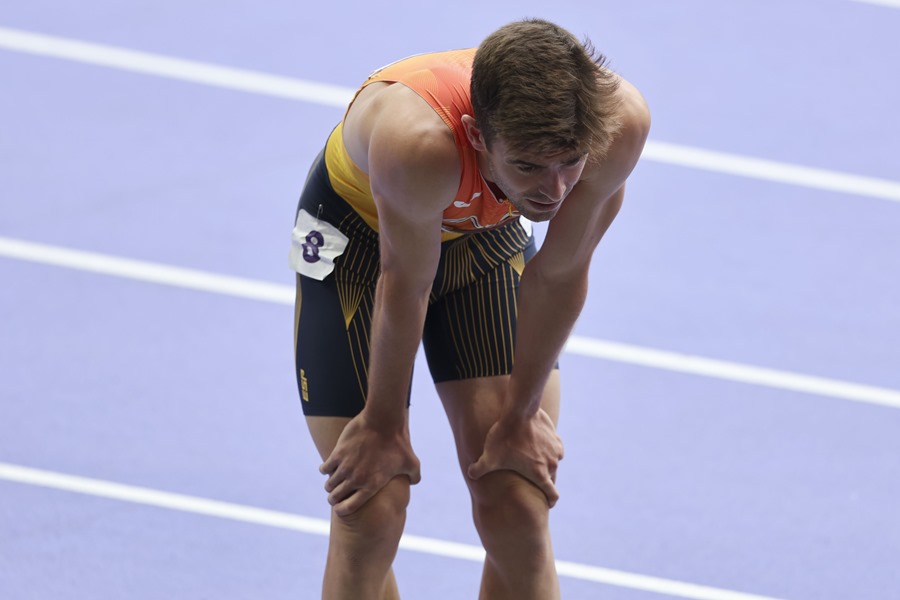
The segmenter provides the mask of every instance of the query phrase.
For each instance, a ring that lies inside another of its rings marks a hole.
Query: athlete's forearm
[[[562,277],[547,278],[537,269],[525,268],[520,285],[518,299],[518,320],[515,350],[515,363],[510,380],[509,395],[504,411],[505,416],[529,417],[537,413],[546,382],[583,308],[587,293],[587,267],[571,272]]]
[[[389,273],[383,273],[377,282],[371,336],[368,391],[365,412],[373,421],[399,426],[405,418],[405,412],[414,361],[421,339],[430,290],[410,285],[398,277],[394,277]]]

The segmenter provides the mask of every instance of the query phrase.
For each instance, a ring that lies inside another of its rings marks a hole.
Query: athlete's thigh
[[[366,395],[371,318],[378,267],[378,237],[337,193],[331,185],[322,153],[312,167],[300,198],[292,239],[291,264],[297,270],[294,330],[295,368],[300,402],[319,452],[329,454],[346,422],[362,410]]]
[[[482,455],[485,438],[489,429],[498,419],[506,393],[509,375],[438,382],[436,387],[454,436],[459,461],[463,472]],[[546,411],[554,423],[558,423],[560,411],[560,373],[558,369],[552,370],[542,395],[541,408]]]
[[[346,302],[341,293],[342,286],[332,275],[322,282],[301,275],[297,277],[297,292],[295,324],[295,367],[299,394],[304,415],[308,417],[353,417],[364,408],[367,386],[368,341],[370,324],[369,310],[357,310],[349,320],[345,317]],[[372,297],[374,292],[362,286],[357,295]]]
[[[491,377],[509,374],[513,365],[517,309],[517,294],[521,276],[527,262],[535,251],[534,239],[517,221],[505,226],[466,237],[442,249],[442,256],[432,293],[432,299],[423,329],[423,344],[430,372],[434,382]]]
[[[335,447],[340,436],[350,419],[342,417],[306,417],[306,422],[311,437],[322,460],[325,461],[331,454]]]
[[[339,376],[336,367],[343,362],[346,370],[347,358],[342,351],[338,351],[336,357],[326,352],[326,348],[314,342],[316,337],[324,335],[334,343],[341,339],[340,331],[322,332],[321,327],[327,324],[329,311],[315,305],[311,298],[323,294],[322,290],[310,291],[311,282],[304,283],[298,274],[296,300],[294,306],[294,345],[298,392],[309,432],[322,460],[326,459],[337,444],[338,439],[351,417],[362,405],[362,393],[346,383],[353,381]],[[303,305],[303,287],[307,288],[307,302]],[[332,366],[331,373],[323,369],[330,361]],[[312,381],[321,383],[310,387],[310,376]],[[300,315],[304,316],[302,328]],[[316,328],[312,329],[309,323],[314,324]]]

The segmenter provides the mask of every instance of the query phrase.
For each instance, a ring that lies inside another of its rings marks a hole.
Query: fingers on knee
[[[400,476],[393,479],[370,499],[358,510],[346,516],[339,516],[334,513],[334,518],[342,526],[350,530],[369,535],[376,532],[387,533],[395,530],[401,532],[405,522],[406,510],[410,500],[410,483],[408,478]]]

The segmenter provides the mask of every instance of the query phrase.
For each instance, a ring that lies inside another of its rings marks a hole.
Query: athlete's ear
[[[468,139],[473,148],[477,151],[487,151],[487,145],[485,142],[481,131],[478,127],[474,118],[471,115],[465,114],[461,117],[462,124]]]

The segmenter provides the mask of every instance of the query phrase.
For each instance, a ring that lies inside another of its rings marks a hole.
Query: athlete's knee
[[[485,475],[471,486],[475,523],[487,551],[494,554],[521,551],[538,559],[545,548],[549,548],[549,508],[546,497],[537,487],[518,474],[511,471],[500,471]]]
[[[397,551],[405,522],[406,508],[409,501],[409,479],[398,476],[356,511],[346,516],[339,516],[333,511],[327,564],[322,597],[328,599],[384,599],[397,597],[396,588],[390,574],[390,568]]]
[[[342,535],[347,536],[368,545],[384,545],[388,547],[394,546],[398,543],[405,524],[406,511],[410,498],[410,483],[408,477],[400,476],[393,479],[355,512],[343,517],[333,513],[332,524],[334,529]]]

